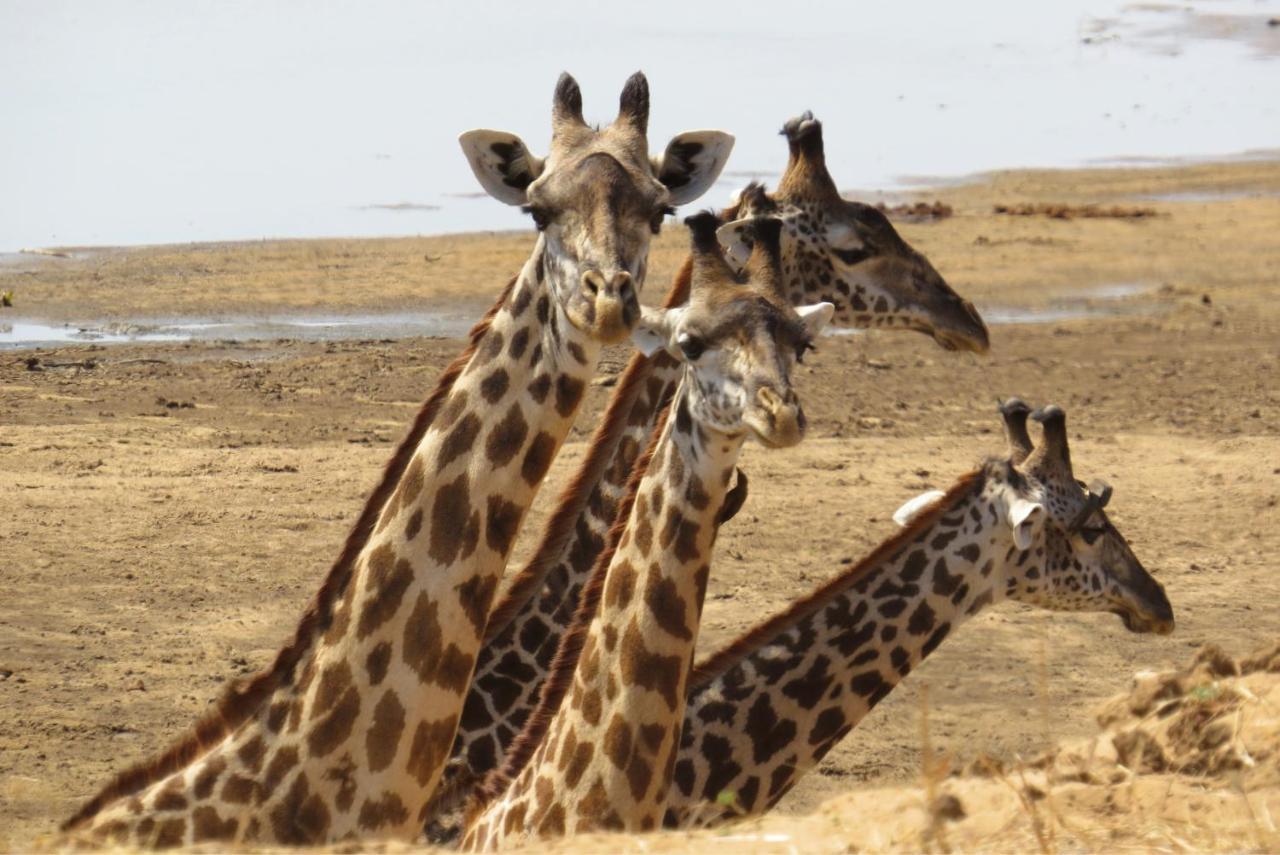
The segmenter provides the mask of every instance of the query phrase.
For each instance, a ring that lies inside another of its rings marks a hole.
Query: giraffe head
[[[761,184],[748,185],[725,213],[729,219],[758,216],[779,217],[783,223],[781,246],[785,286],[794,304],[823,299],[837,304],[841,322],[854,327],[912,330],[928,334],[944,349],[985,353],[989,347],[988,331],[973,305],[954,292],[923,255],[914,250],[897,232],[883,213],[871,206],[843,199],[825,165],[821,123],[808,112],[787,122],[783,130],[791,150],[786,170],[774,195],[767,194]],[[731,227],[721,237],[729,245],[731,259],[746,258],[750,238]]]
[[[709,130],[681,133],[672,139],[659,159],[650,156],[647,135],[649,92],[645,75],[636,72],[623,87],[617,118],[605,128],[593,128],[583,120],[581,92],[574,78],[562,73],[553,96],[551,145],[546,158],[535,157],[516,134],[489,130],[471,130],[459,138],[476,178],[490,195],[507,204],[520,206],[531,215],[546,251],[545,275],[571,324],[607,344],[623,340],[639,316],[638,289],[643,285],[650,242],[673,207],[696,200],[717,178],[734,144],[731,134]]]
[[[646,355],[662,349],[685,364],[687,406],[692,417],[707,428],[727,434],[749,434],[768,447],[786,447],[800,442],[805,428],[805,417],[791,380],[792,369],[833,314],[834,308],[829,302],[795,308],[780,297],[780,220],[763,217],[741,225],[751,236],[754,248],[741,274],[735,273],[726,261],[716,233],[722,222],[706,211],[685,220],[692,234],[692,277],[689,303],[674,309],[647,309],[632,338]]]
[[[994,498],[996,525],[1008,527],[1009,547],[992,557],[1004,580],[1006,597],[1058,611],[1102,611],[1117,614],[1131,632],[1169,634],[1175,626],[1171,605],[1162,586],[1149,574],[1105,512],[1113,490],[1101,480],[1085,484],[1074,477],[1068,444],[1064,411],[1055,405],[1032,413],[1024,403],[1014,398],[1001,406],[1009,448],[1009,459],[987,467],[989,494]],[[1040,444],[1033,445],[1025,425],[1029,415],[1043,426]]]

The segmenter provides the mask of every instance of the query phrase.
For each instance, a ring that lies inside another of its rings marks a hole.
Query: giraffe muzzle
[[[762,387],[757,392],[754,404],[744,414],[744,422],[761,444],[771,448],[784,448],[794,446],[802,440],[806,426],[806,419],[799,402],[793,398],[789,400],[785,399],[770,387]]]
[[[619,343],[629,335],[640,314],[636,290],[630,273],[623,271],[608,276],[598,271],[590,271],[582,275],[581,294],[586,304],[584,329],[605,344]]]
[[[1175,627],[1175,619],[1171,604],[1162,586],[1148,575],[1141,583],[1139,591],[1125,591],[1123,597],[1113,600],[1115,607],[1111,611],[1120,617],[1126,629],[1132,633],[1167,635],[1172,633]]]

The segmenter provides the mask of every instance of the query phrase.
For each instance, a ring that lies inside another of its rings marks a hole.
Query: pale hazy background
[[[455,142],[459,132],[479,125],[514,131],[540,152],[548,141],[550,91],[562,68],[579,77],[589,120],[610,121],[623,80],[637,68],[647,72],[652,90],[651,140],[656,148],[679,130],[716,126],[737,134],[738,144],[723,181],[704,200],[719,205],[748,178],[776,176],[786,156],[776,132],[786,117],[811,108],[828,127],[829,159],[844,188],[893,190],[908,176],[957,176],[1009,166],[1069,166],[1109,159],[1236,155],[1280,145],[1280,27],[1266,26],[1280,11],[1280,1],[1226,0],[1170,5],[1081,0],[899,3],[723,2],[566,3],[426,2],[175,2],[0,0],[0,252],[51,245],[113,245],[275,237],[396,235],[527,227],[520,213],[482,197]]]

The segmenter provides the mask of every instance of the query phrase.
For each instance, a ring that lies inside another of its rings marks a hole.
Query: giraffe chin
[[[753,423],[754,419],[744,418],[743,423],[750,435],[763,446],[770,449],[779,449],[788,448],[796,445],[802,440],[804,433],[804,428],[798,419],[787,420],[774,418],[774,425],[767,428],[762,428]]]
[[[970,352],[980,355],[988,354],[990,347],[988,338],[984,328],[981,334],[966,335],[945,330],[922,329],[921,331],[931,336],[936,343],[945,350],[951,352]]]
[[[1112,610],[1114,614],[1119,616],[1127,630],[1136,634],[1149,634],[1168,635],[1172,633],[1174,628],[1174,620],[1142,615],[1122,606]]]

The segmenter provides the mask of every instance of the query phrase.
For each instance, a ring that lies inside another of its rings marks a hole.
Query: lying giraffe
[[[648,444],[658,414],[683,371],[679,362],[660,353],[652,357],[633,356],[617,386],[580,469],[561,498],[536,551],[491,616],[449,764],[431,813],[441,815],[457,808],[484,773],[497,766],[537,700],[538,690],[573,614],[587,576],[602,549],[639,454]],[[729,219],[763,213],[781,220],[782,298],[796,306],[824,299],[837,307],[834,322],[849,326],[923,331],[947,349],[986,352],[988,333],[972,305],[956,295],[925,259],[904,242],[882,214],[872,207],[842,199],[826,167],[821,126],[809,113],[785,124],[790,156],[777,193],[771,197],[758,186],[749,187],[723,216]],[[663,305],[678,306],[687,299],[691,267],[685,262]],[[453,830],[442,825],[430,829],[430,838],[444,841]],[[747,251],[742,235],[726,226],[725,237]]]
[[[493,131],[471,131],[461,141],[481,185],[503,202],[528,206],[541,233],[524,267],[472,335],[471,345],[443,377],[299,627],[270,669],[230,688],[217,707],[167,752],[117,777],[63,826],[78,838],[157,848],[211,841],[313,845],[345,838],[413,837],[448,754],[495,589],[522,519],[570,426],[603,344],[623,340],[639,317],[638,296],[651,236],[671,206],[694,200],[715,179],[732,142],[727,135],[704,131],[675,138],[662,161],[650,160],[646,138],[649,106],[647,82],[637,73],[623,88],[617,120],[601,131],[584,123],[579,86],[565,74],[554,91],[552,148],[545,161],[532,157],[517,136]]]
[[[486,786],[466,830],[462,848],[475,851],[511,847],[527,839],[601,830],[647,831],[661,824],[679,736],[686,681],[697,637],[713,547],[741,446],[749,434],[771,449],[792,446],[803,437],[804,417],[790,380],[790,370],[829,319],[835,307],[826,302],[797,310],[777,298],[779,220],[763,219],[744,226],[755,230],[756,248],[747,265],[747,283],[739,284],[716,239],[716,216],[707,212],[686,220],[694,236],[691,296],[687,306],[650,313],[634,335],[647,354],[663,348],[681,363],[683,375],[655,437],[640,463],[611,543],[593,571],[572,628],[566,636],[539,705],[504,766]]]
[[[1163,588],[1148,574],[1103,510],[1112,490],[1097,482],[1084,489],[1073,477],[1063,410],[1051,406],[1035,415],[1044,427],[1041,443],[1034,450],[1026,430],[1027,407],[1016,400],[1003,408],[1011,453],[961,477],[945,494],[933,492],[909,503],[894,517],[906,526],[853,567],[698,665],[693,672],[665,823],[672,827],[715,823],[768,810],[914,668],[965,621],[992,604],[1008,598],[1053,610],[1115,612],[1131,632],[1171,633],[1175,619]]]

